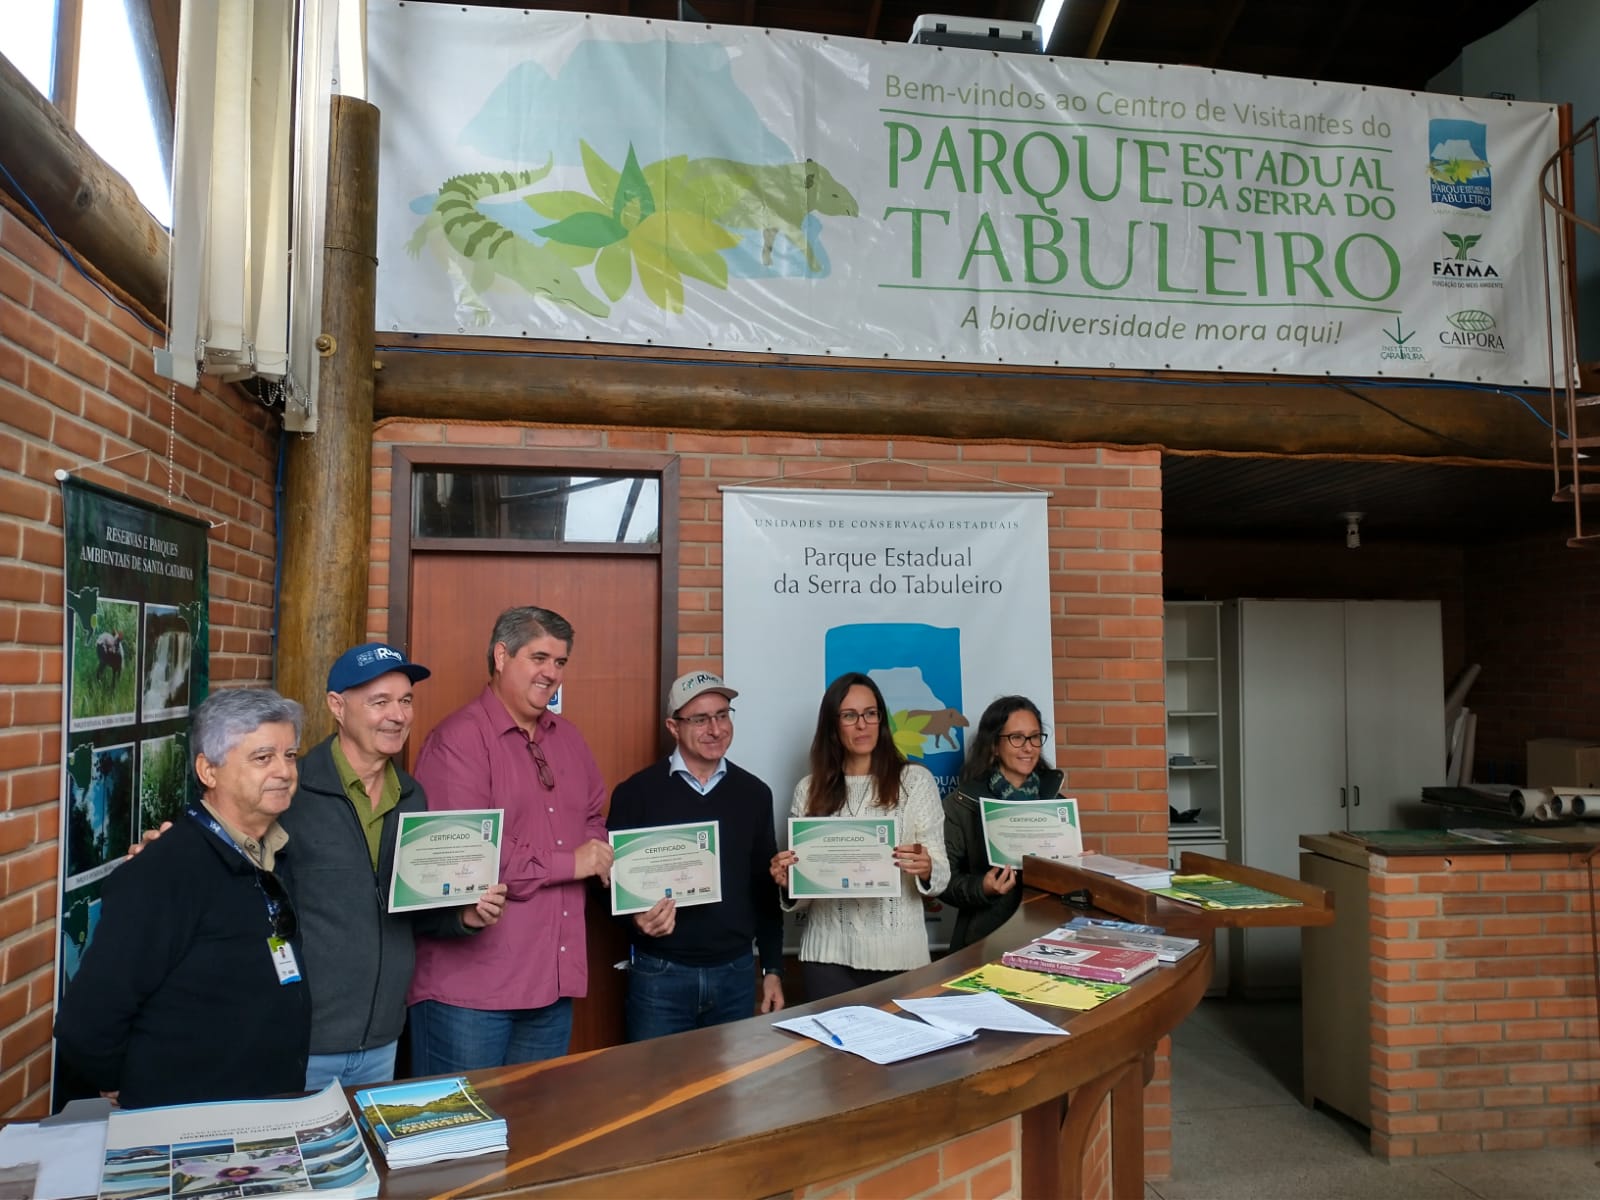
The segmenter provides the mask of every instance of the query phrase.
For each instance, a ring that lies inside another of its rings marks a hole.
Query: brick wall
[[[1469,1151],[1591,1145],[1600,1134],[1600,1040],[1597,1036],[1594,951],[1589,928],[1594,894],[1579,853],[1470,855],[1372,859],[1369,906],[1372,973],[1372,1148],[1379,1157],[1393,1158]]]
[[[1156,452],[1001,444],[972,444],[490,425],[393,420],[380,423],[375,434],[370,636],[404,638],[405,631],[388,629],[390,480],[393,445],[478,445],[527,448],[531,467],[541,450],[674,453],[680,460],[678,644],[679,669],[722,668],[721,486],[761,479],[812,487],[971,489],[988,480],[1047,488],[1056,726],[1051,744],[1082,810],[1087,842],[1108,853],[1166,861],[1166,801],[1159,460]],[[1155,1179],[1170,1173],[1170,1107],[1163,1074],[1146,1122],[1154,1132],[1147,1154],[1147,1173]]]
[[[154,335],[83,279],[54,246],[8,208],[0,208],[0,526],[0,1116],[41,1115],[47,1101],[56,936],[64,551],[58,467],[140,499],[168,503],[168,438],[172,435],[172,508],[210,520],[211,678],[214,685],[269,679],[274,546],[273,487],[277,419],[232,389],[178,390],[176,413],[150,363]]]
[[[1020,1195],[1020,1118],[1013,1118],[860,1174],[832,1179],[795,1190],[795,1200],[1012,1200]]]
[[[1600,554],[1566,547],[1563,536],[1546,534],[1469,549],[1466,560],[1467,632],[1470,660],[1481,663],[1482,671],[1467,701],[1479,715],[1475,760],[1512,783],[1524,781],[1526,741],[1552,735],[1600,740],[1600,673],[1594,666],[1600,651],[1600,628],[1591,621],[1600,610]]]

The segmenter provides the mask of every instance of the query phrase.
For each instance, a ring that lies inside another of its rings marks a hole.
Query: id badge
[[[280,985],[294,984],[301,981],[301,976],[292,946],[287,940],[275,937],[269,937],[268,942],[270,952]]]

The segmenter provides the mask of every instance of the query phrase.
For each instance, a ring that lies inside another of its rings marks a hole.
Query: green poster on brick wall
[[[103,880],[122,862],[132,841],[180,811],[190,798],[189,712],[206,696],[208,685],[208,526],[202,521],[70,478],[63,481],[65,582],[60,863],[58,994],[70,981],[95,932]]]

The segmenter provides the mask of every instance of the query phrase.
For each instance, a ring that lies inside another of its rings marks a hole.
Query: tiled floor
[[[1174,1034],[1174,1172],[1171,1180],[1146,1185],[1147,1200],[1553,1200],[1597,1200],[1600,1196],[1600,1142],[1581,1149],[1443,1156],[1387,1163],[1368,1154],[1367,1130],[1324,1109],[1306,1109],[1300,1102],[1299,1006],[1295,1003],[1248,1003],[1208,999]]]

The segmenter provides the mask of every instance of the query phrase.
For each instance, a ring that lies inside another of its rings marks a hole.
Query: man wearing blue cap
[[[392,646],[373,642],[346,650],[329,669],[326,699],[338,730],[300,759],[299,791],[281,821],[297,847],[297,904],[311,995],[312,1029],[306,1088],[315,1091],[336,1077],[347,1086],[381,1083],[394,1078],[396,1043],[403,1026],[414,961],[413,932],[445,937],[466,935],[497,922],[505,904],[505,885],[497,885],[472,907],[389,914],[387,900],[400,814],[426,811],[426,796],[415,779],[395,765],[413,722],[413,685],[431,674]]]

